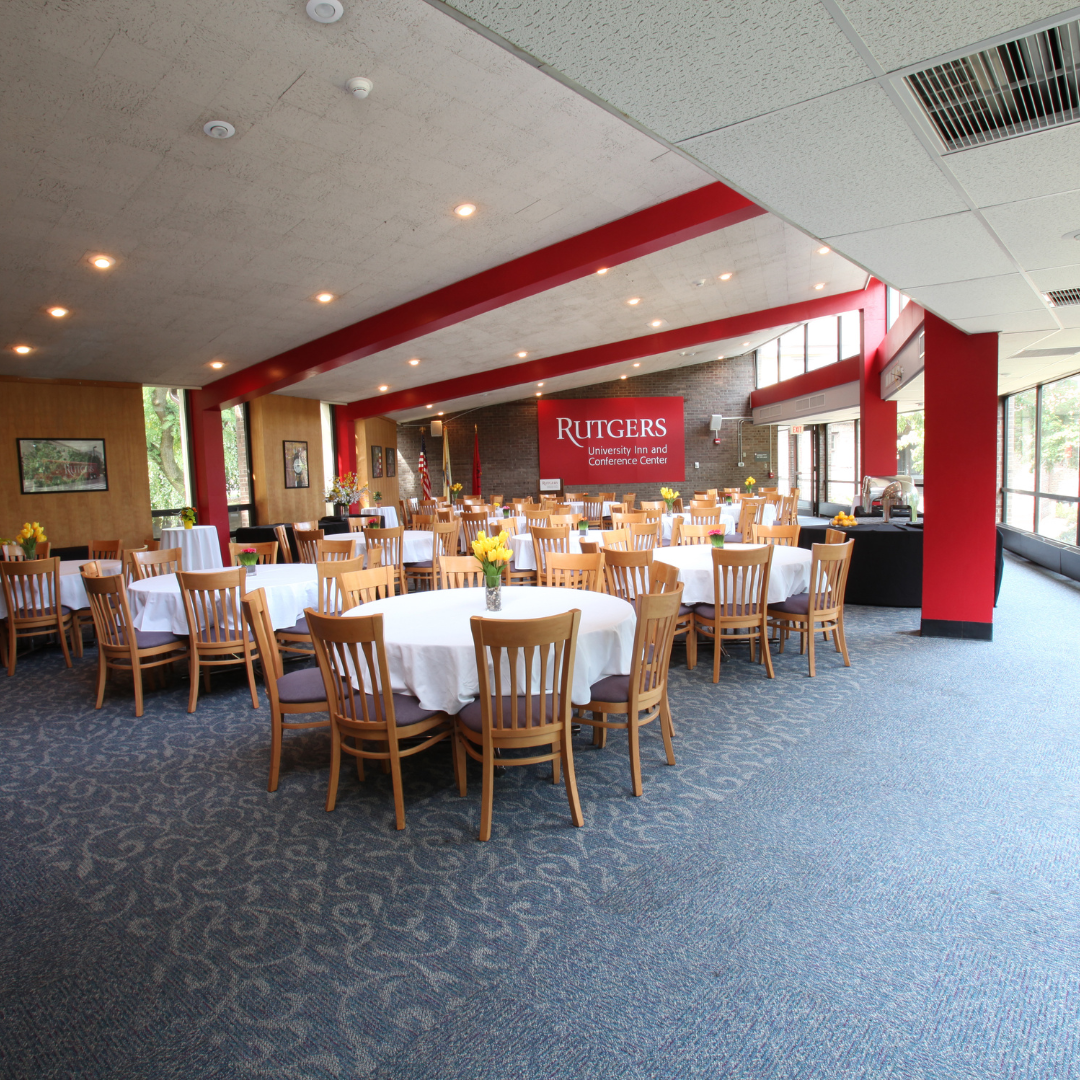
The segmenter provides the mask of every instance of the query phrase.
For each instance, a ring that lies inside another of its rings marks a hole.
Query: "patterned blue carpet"
[[[407,831],[396,833],[387,779],[344,777],[337,811],[325,814],[327,733],[287,736],[280,791],[266,793],[267,710],[251,711],[242,683],[221,676],[189,717],[184,680],[149,695],[146,717],[134,720],[130,692],[115,686],[100,713],[92,709],[93,651],[69,673],[52,649],[26,657],[13,680],[1,676],[0,1077],[369,1077],[381,1080],[546,1080],[553,1078],[1061,1078],[1080,1074],[1078,690],[1080,590],[1009,556],[993,644],[918,638],[917,611],[849,608],[850,670],[825,650],[813,681],[796,649],[779,658],[774,683],[738,651],[714,688],[708,658],[689,674],[677,650],[672,689],[679,765],[666,767],[657,730],[644,737],[645,797],[632,798],[622,735],[597,752],[581,737],[576,761],[587,827],[571,828],[564,792],[540,769],[514,769],[497,784],[493,841],[477,843],[479,775],[472,772],[469,798],[457,797],[447,752],[416,759],[406,773]]]

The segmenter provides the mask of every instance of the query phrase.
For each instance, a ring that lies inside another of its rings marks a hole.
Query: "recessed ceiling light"
[[[467,218],[474,214],[476,210],[476,205],[469,203],[462,203],[454,208],[454,213],[460,217]]]
[[[641,367],[639,362],[635,362],[632,366],[635,368]]]
[[[443,411],[440,411],[436,414],[443,417],[444,413]]]
[[[538,382],[536,385],[539,387],[543,387],[544,383],[542,382]]]
[[[603,267],[596,271],[597,276],[602,276],[609,272],[609,268]]]
[[[726,272],[718,276],[720,281],[725,281],[730,280],[733,275],[732,272]]]
[[[104,255],[96,255],[91,258],[91,263],[95,268],[103,270],[111,268],[116,263],[114,258]]]
[[[744,341],[742,344],[743,347],[747,347],[752,343],[749,341]]]
[[[827,246],[823,246],[817,249],[818,254],[824,255],[830,253],[831,249]]]
[[[48,309],[48,313],[55,318],[63,318],[69,313],[68,309],[60,306],[55,306]]]
[[[621,380],[623,380],[627,379],[627,375],[626,374],[622,374],[620,377]]]
[[[725,358],[724,354],[719,354],[717,358],[718,359],[723,359]]]
[[[813,287],[815,291],[823,290],[825,286],[825,282],[819,282],[821,283],[816,283]]]
[[[542,396],[542,392],[538,391],[535,394],[536,397],[540,397]]]
[[[664,320],[660,319],[653,319],[649,325],[654,328],[658,328],[664,324]]]
[[[433,404],[429,404],[425,406],[427,407],[425,408],[429,409],[433,408]]]
[[[13,351],[18,354],[23,355],[29,354],[32,350],[31,346],[23,344],[13,346]]]
[[[224,362],[220,361],[214,361],[209,363],[209,366],[213,369],[217,370],[221,369],[225,366]]]
[[[641,301],[641,297],[633,297],[626,300],[627,305],[632,306],[638,305]]]
[[[421,361],[417,358],[413,358],[408,361],[409,365],[413,366],[417,366]]]
[[[385,392],[389,389],[387,385],[380,385],[377,389],[381,392]]]
[[[527,351],[518,351],[516,355],[519,358],[524,358],[528,355]]]
[[[227,139],[232,137],[235,133],[235,127],[231,124],[222,120],[214,120],[206,123],[203,127],[204,133],[210,137],[216,139]]]
[[[328,292],[321,292],[314,297],[319,303],[327,303],[335,299],[335,295]]]
[[[327,24],[335,22],[342,17],[344,10],[340,0],[307,0],[306,11],[309,17],[320,23]]]

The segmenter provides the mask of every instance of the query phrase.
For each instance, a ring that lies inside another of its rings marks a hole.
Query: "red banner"
[[[643,482],[681,482],[685,475],[683,397],[646,397],[640,398],[565,399],[543,399],[538,402],[540,478],[560,478],[565,486],[589,486]]]

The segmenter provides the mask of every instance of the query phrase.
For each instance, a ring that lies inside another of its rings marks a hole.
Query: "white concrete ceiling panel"
[[[1063,9],[1062,0],[980,0],[976,3],[944,3],[933,0],[839,0],[839,5],[883,68],[890,71],[923,61],[973,44],[1058,13]]]
[[[994,229],[1008,246],[1015,257],[1026,270],[1035,271],[1070,264],[1080,260],[1080,242],[1071,238],[1071,233],[1080,232],[1080,189],[1042,198],[1032,199],[989,208],[982,212]],[[1080,170],[1075,178],[1080,181]]]
[[[951,321],[1008,313],[1028,311],[1038,307],[1035,295],[1029,286],[1018,273],[995,277],[953,282],[908,290],[907,295],[938,315]],[[1026,327],[1022,329],[1037,329],[1040,327]]]
[[[1041,308],[1002,314],[996,311],[990,315],[951,319],[958,328],[969,334],[991,333],[996,331],[1004,333],[1037,332],[1049,333],[1059,327],[1047,310]]]
[[[922,285],[932,285],[956,280],[971,272],[973,256],[983,276],[990,277],[1010,273],[1015,266],[971,212],[905,223],[867,232],[825,238],[832,246],[863,265],[872,263],[886,282],[901,290]]]
[[[550,64],[591,91],[670,140],[677,141],[753,116],[781,109],[807,97],[822,95],[865,78],[865,66],[817,0],[743,0],[739,3],[703,3],[699,0],[659,0],[646,4],[612,0],[562,0],[540,5],[522,0],[454,0],[455,8]]]
[[[897,113],[882,89],[873,83],[855,86],[685,142],[684,149],[783,215],[819,237],[843,235],[964,211],[965,204],[922,150],[914,135]]]

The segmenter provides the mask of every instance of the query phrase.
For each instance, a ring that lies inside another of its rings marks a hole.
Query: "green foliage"
[[[1072,377],[1043,386],[1042,394],[1042,412],[1040,436],[1041,479],[1040,490],[1057,493],[1075,494],[1078,462],[1078,440],[1080,436],[1080,378]]]
[[[145,423],[151,503],[153,509],[169,509],[181,507],[189,502],[182,464],[184,434],[180,406],[180,390],[162,387],[145,386],[143,390]]]
[[[922,476],[924,472],[924,413],[920,411],[897,416],[898,474]]]

